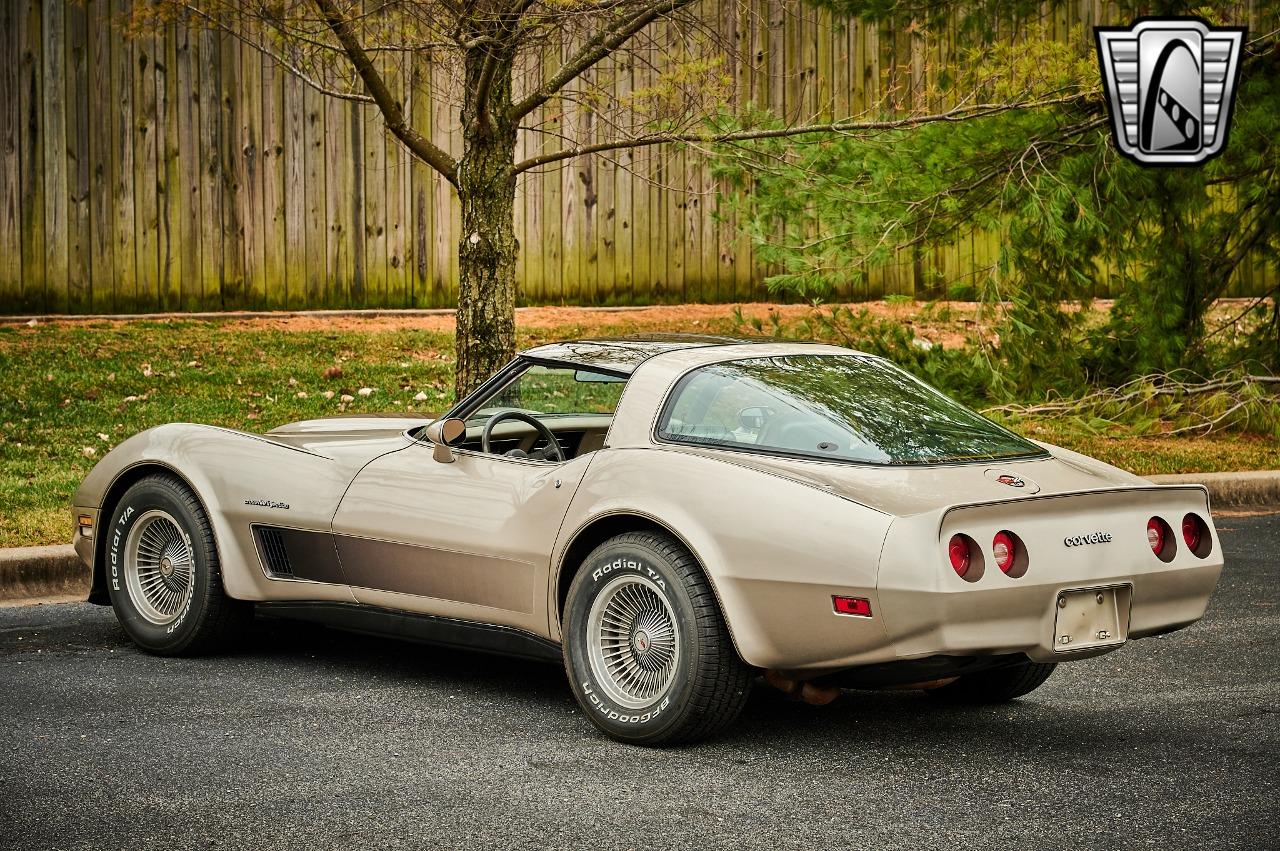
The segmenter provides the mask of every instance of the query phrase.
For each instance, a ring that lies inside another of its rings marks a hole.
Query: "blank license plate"
[[[1127,615],[1122,619],[1118,603],[1117,587],[1067,591],[1061,592],[1058,597],[1054,639],[1054,648],[1058,653],[1124,643],[1127,638]]]

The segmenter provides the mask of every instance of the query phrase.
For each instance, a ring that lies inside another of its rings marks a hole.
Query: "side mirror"
[[[433,455],[434,460],[443,463],[450,463],[455,460],[455,456],[450,447],[459,443],[466,437],[466,426],[463,420],[454,418],[433,421],[425,430],[425,436],[427,440],[434,444]]]

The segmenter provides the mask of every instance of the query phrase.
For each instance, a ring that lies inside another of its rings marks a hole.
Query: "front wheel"
[[[617,740],[640,745],[667,745],[707,738],[735,721],[747,699],[751,682],[749,669],[739,660],[708,580],[687,550],[669,536],[650,532],[632,532],[608,540],[587,557],[569,589],[563,626],[564,662],[574,695],[594,725]]]
[[[955,682],[925,692],[934,698],[952,703],[983,704],[1007,702],[1029,693],[1044,683],[1057,667],[1056,663],[1026,662],[960,676]]]
[[[237,639],[252,618],[252,604],[228,598],[223,591],[218,556],[209,519],[195,495],[186,484],[171,475],[151,475],[130,486],[113,511],[106,544],[106,571],[113,610],[126,633],[142,649],[160,655],[190,655],[217,649]]]

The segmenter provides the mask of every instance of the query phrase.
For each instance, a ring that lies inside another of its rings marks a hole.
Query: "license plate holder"
[[[1108,587],[1068,590],[1060,591],[1057,598],[1053,645],[1055,652],[1069,652],[1123,644],[1127,640],[1129,587]]]

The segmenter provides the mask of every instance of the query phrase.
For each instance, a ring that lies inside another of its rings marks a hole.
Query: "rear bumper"
[[[907,659],[941,655],[983,655],[1020,653],[1037,662],[1060,662],[1096,656],[1120,648],[1124,641],[1078,650],[1056,644],[1057,600],[1061,592],[1094,589],[1114,589],[1122,607],[1120,626],[1131,640],[1184,628],[1201,618],[1223,567],[1220,562],[1151,573],[1062,576],[1031,583],[999,576],[1008,586],[954,592],[880,588],[881,611],[886,620],[895,657]]]
[[[1200,488],[1147,488],[1130,490],[1087,493],[951,509],[938,516],[900,519],[888,532],[885,552],[914,551],[911,566],[901,569],[882,562],[877,589],[889,641],[897,658],[1020,653],[1038,662],[1060,662],[1100,655],[1122,646],[1123,640],[1079,650],[1058,642],[1058,597],[1065,592],[1093,589],[1114,589],[1121,635],[1131,640],[1184,628],[1202,617],[1223,568],[1220,542],[1210,521],[1206,496]],[[1147,519],[1163,517],[1172,529],[1180,529],[1183,515],[1195,513],[1208,523],[1208,552],[1198,556],[1177,540],[1169,560],[1156,557],[1146,539]],[[1013,531],[1022,543],[1027,560],[1025,574],[1015,579],[996,568],[991,550],[995,534],[1005,530]],[[977,577],[960,578],[950,567],[945,544],[957,533],[968,535],[979,548]]]
[[[1203,488],[1138,487],[1037,497],[951,508],[893,520],[885,536],[874,587],[868,587],[866,572],[850,568],[848,585],[840,585],[835,571],[788,570],[783,578],[767,581],[729,577],[717,586],[728,610],[736,613],[735,636],[752,635],[753,642],[738,644],[748,664],[818,677],[838,671],[941,657],[966,659],[1000,657],[1058,662],[1089,658],[1120,648],[1124,642],[1186,627],[1202,617],[1223,568],[1221,546],[1210,518]],[[1058,633],[1058,598],[1064,592],[1112,588],[1117,620],[1115,640],[1060,645]],[[1146,520],[1158,515],[1175,530],[1190,511],[1207,521],[1209,549],[1202,557],[1181,546],[1168,562],[1154,556],[1146,538]],[[983,552],[986,569],[961,579],[950,566],[945,543],[958,531],[968,535]],[[1015,579],[994,566],[992,542],[997,532],[1013,531],[1025,546],[1026,571]],[[850,595],[870,600],[872,618],[834,615],[831,595]]]

